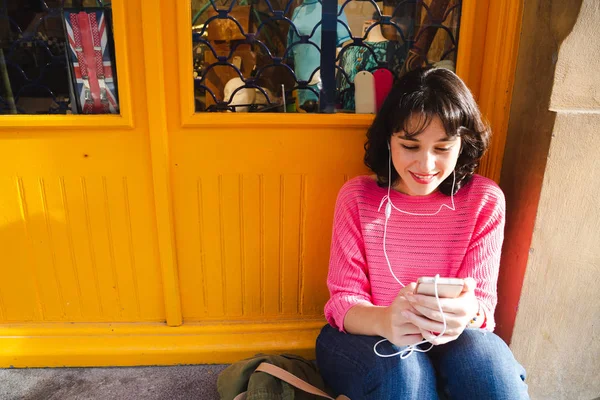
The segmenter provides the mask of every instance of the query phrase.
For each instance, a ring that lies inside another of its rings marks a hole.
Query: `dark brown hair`
[[[406,73],[393,87],[375,118],[367,133],[367,141],[364,146],[365,150],[364,162],[377,176],[377,183],[383,187],[388,186],[388,144],[393,134],[402,131],[408,136],[418,135],[428,126],[434,116],[439,117],[449,137],[461,136],[461,149],[455,169],[456,179],[454,194],[470,180],[488,146],[491,132],[489,126],[484,122],[478,107],[470,91],[461,79],[449,70],[441,68],[423,68]],[[451,175],[439,185],[440,192],[451,195],[453,179]],[[409,120],[412,115],[422,116],[421,122],[416,130],[408,131]],[[391,178],[393,186],[399,178],[397,171],[392,167]]]

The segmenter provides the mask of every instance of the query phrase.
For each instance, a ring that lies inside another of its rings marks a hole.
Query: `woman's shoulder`
[[[495,181],[486,177],[476,174],[471,179],[468,184],[463,187],[464,192],[463,194],[469,201],[480,205],[481,206],[489,206],[501,208],[505,208],[505,196],[501,189]]]
[[[380,188],[377,184],[376,177],[369,175],[360,175],[355,177],[354,177],[345,182],[340,190],[340,193],[344,192],[359,193],[371,192],[375,189]]]
[[[378,185],[374,176],[365,175],[361,175],[352,178],[345,182],[341,188],[338,195],[338,201],[349,202],[349,201],[368,202],[376,198],[377,192],[381,189]]]

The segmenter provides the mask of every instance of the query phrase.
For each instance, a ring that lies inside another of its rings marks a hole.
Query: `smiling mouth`
[[[439,173],[433,174],[419,174],[409,171],[409,172],[413,178],[417,183],[424,184],[428,184],[432,182],[433,180]]]

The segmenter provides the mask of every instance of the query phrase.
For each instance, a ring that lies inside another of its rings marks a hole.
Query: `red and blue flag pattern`
[[[115,83],[114,65],[109,40],[107,21],[104,9],[90,11],[65,11],[64,18],[68,41],[69,54],[75,83],[75,95],[79,111],[84,114],[102,114],[106,113],[119,114],[117,90]]]

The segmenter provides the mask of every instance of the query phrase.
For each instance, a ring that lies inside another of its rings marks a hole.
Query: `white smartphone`
[[[437,284],[438,296],[441,298],[457,298],[461,293],[464,286],[464,280],[457,278],[438,278]],[[424,295],[435,296],[435,277],[422,277],[418,279],[415,293]]]

